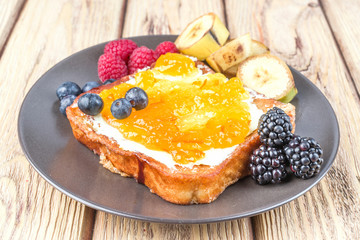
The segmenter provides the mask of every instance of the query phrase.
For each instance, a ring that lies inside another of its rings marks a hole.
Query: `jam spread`
[[[101,113],[106,122],[120,131],[125,138],[142,144],[150,149],[168,152],[177,163],[184,164],[197,161],[205,156],[204,151],[214,148],[227,148],[243,142],[249,131],[250,116],[248,104],[242,100],[249,99],[249,93],[244,89],[241,81],[237,78],[228,79],[220,73],[210,74],[203,74],[196,66],[194,61],[183,55],[172,53],[167,53],[158,59],[154,68],[137,73],[132,80],[101,92],[100,96],[104,102],[104,107]],[[128,118],[120,120],[114,118],[111,113],[110,108],[113,101],[119,98],[123,98],[128,90],[134,86],[142,88],[147,94],[150,101],[145,109],[137,111],[134,109]]]

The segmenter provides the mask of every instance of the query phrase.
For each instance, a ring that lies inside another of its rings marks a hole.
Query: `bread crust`
[[[124,150],[119,146],[117,142],[103,135],[97,134],[88,120],[93,117],[84,114],[77,106],[78,97],[71,106],[67,108],[67,115],[75,137],[79,141],[100,156],[100,162],[106,168],[115,173],[121,174],[123,176],[132,177],[149,188],[151,192],[155,193],[167,201],[178,204],[186,204],[209,203],[213,201],[230,185],[242,178],[250,175],[249,166],[250,156],[253,150],[260,145],[260,140],[256,130],[247,136],[244,142],[238,145],[234,151],[225,159],[219,164],[215,166],[201,165],[195,165],[191,168],[178,165],[172,168],[142,153]],[[295,107],[290,104],[286,104],[270,99],[253,99],[258,108],[265,112],[270,108],[277,106],[281,108],[289,115],[294,127],[295,113]],[[102,86],[97,88],[90,91],[96,93],[126,81],[130,78],[126,77],[111,84]],[[211,71],[206,68],[202,71]]]

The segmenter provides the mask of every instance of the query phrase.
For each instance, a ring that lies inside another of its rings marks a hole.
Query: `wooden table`
[[[144,1],[139,0],[87,1],[73,1],[0,0],[0,72],[2,76],[0,83],[0,137],[0,239],[103,239],[107,238],[148,239],[317,239],[360,239],[360,138],[360,104],[359,100],[360,78],[360,33],[360,2],[356,0],[333,1],[327,0],[275,1],[255,0],[224,0]],[[250,32],[253,38],[263,41],[273,52],[310,79],[326,95],[337,115],[341,131],[341,143],[335,162],[325,178],[306,194],[283,206],[254,217],[219,223],[186,225],[143,222],[96,211],[64,195],[44,181],[31,167],[21,149],[17,134],[17,118],[22,101],[29,89],[42,74],[59,61],[80,50],[105,41],[123,37],[158,34],[178,34],[191,20],[209,11],[215,12],[227,25],[233,37]]]

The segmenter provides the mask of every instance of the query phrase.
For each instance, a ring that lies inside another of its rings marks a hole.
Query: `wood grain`
[[[360,28],[358,27],[360,24],[360,18],[357,16],[360,11],[360,6],[359,1],[353,0],[342,1],[338,1],[320,0],[321,5],[325,14],[326,18],[331,26],[332,32],[340,48],[341,52],[348,67],[352,78],[355,83],[357,90],[358,95],[360,91],[360,71],[359,67],[360,63]],[[357,166],[358,172],[360,166]]]
[[[204,1],[206,0],[196,1],[196,5],[192,0],[179,1],[167,0],[159,1],[153,0],[145,2],[141,0],[129,0],[127,6],[127,12],[124,25],[123,37],[160,34],[179,34],[187,25],[191,21],[203,14],[210,12],[215,12],[224,21],[223,6],[222,1],[220,0]]]
[[[357,122],[360,117],[360,110],[359,99],[353,83],[337,47],[328,24],[318,2],[314,1],[307,1],[285,2],[280,0],[270,1],[232,1],[225,1],[225,3],[230,32],[234,35],[240,35],[250,31],[253,37],[264,41],[275,55],[279,56],[296,69],[300,71],[319,87],[329,100],[337,115],[341,132],[341,142],[338,154],[334,164],[324,179],[314,188],[303,196],[292,202],[274,210],[260,215],[254,218],[255,237],[262,239],[359,239],[360,219],[359,195],[360,191],[359,176],[359,170],[360,159],[356,157],[360,150],[360,144],[358,140],[359,124],[350,124]]]
[[[120,33],[124,2],[120,1],[107,2],[106,4],[101,1],[92,2],[84,1],[28,1],[23,10],[8,40],[6,47],[0,60],[0,70],[3,76],[0,82],[0,95],[2,104],[0,106],[0,119],[1,123],[0,132],[1,139],[0,156],[0,239],[78,239],[91,237],[94,218],[94,211],[60,193],[44,181],[30,166],[22,152],[17,138],[17,117],[22,100],[29,89],[40,76],[57,62],[77,51],[100,42],[116,38]]]
[[[252,239],[252,231],[251,222],[249,218],[233,221],[224,222],[216,224],[198,224],[190,225],[150,223],[116,216],[101,212],[97,212],[93,236],[94,239],[102,239],[107,238],[112,239],[123,238],[146,239],[207,239],[211,238],[220,239]],[[223,8],[222,1],[197,1],[195,5],[193,1],[145,1],[136,0],[138,1],[128,1],[126,15],[124,25],[123,37],[142,35],[161,34],[179,34],[184,27],[191,21],[202,14],[213,11],[224,20]]]
[[[21,10],[25,2],[25,0],[14,0],[12,1],[0,1],[0,57],[3,50],[4,45],[6,42],[8,38],[9,34],[13,28],[21,12]]]
[[[253,239],[250,218],[239,220],[208,224],[171,224],[153,223],[134,220],[113,215],[98,211],[96,215],[96,223],[94,229],[93,239],[123,239],[127,238],[136,239],[201,239],[199,240],[208,239]]]
[[[357,17],[360,7],[360,3],[354,0],[344,1],[315,0],[295,1],[267,0],[243,1],[229,0],[143,1],[139,0],[117,1],[81,1],[69,0],[55,1],[15,0],[0,2],[0,71],[3,77],[0,83],[0,137],[0,239],[115,239],[119,238],[136,239],[250,239],[254,237],[260,239],[360,239],[360,160],[357,156],[360,151],[360,144],[358,140],[360,112],[359,97],[359,50],[357,46],[360,28]],[[301,197],[281,207],[255,217],[219,223],[186,225],[150,223],[121,217],[90,209],[60,193],[44,181],[30,166],[19,146],[17,134],[17,116],[25,94],[39,77],[54,64],[75,52],[97,43],[121,37],[154,34],[178,34],[191,20],[208,11],[213,11],[228,24],[232,37],[250,32],[252,36],[268,45],[273,53],[304,74],[326,95],[336,112],[341,131],[341,143],[335,163],[325,178],[313,189]]]

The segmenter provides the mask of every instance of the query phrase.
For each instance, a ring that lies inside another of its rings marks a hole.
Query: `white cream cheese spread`
[[[143,145],[139,143],[124,138],[122,134],[118,130],[107,123],[103,118],[101,114],[100,114],[90,119],[93,130],[97,133],[105,136],[113,140],[124,150],[135,152],[140,152],[162,163],[168,167],[171,168],[175,167],[175,165],[192,168],[195,165],[203,165],[214,166],[218,165],[228,157],[235,149],[237,145],[227,148],[221,148],[206,150],[204,158],[193,163],[186,164],[182,164],[175,162],[170,154],[164,151],[160,151],[148,149]],[[253,132],[257,127],[258,121],[263,112],[257,108],[255,104],[252,101],[252,93],[250,98],[247,102],[249,106],[250,117],[251,119],[249,128],[250,128],[249,134]]]

